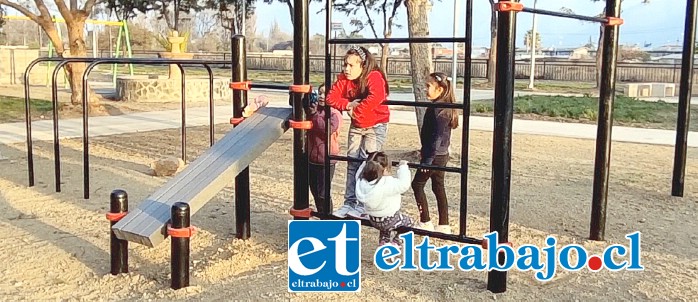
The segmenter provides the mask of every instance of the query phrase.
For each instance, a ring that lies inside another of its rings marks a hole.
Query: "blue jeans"
[[[387,138],[387,123],[381,123],[369,128],[356,128],[351,124],[348,135],[348,145],[347,156],[353,158],[358,158],[363,160],[368,157],[368,153],[382,151]],[[348,161],[345,197],[344,205],[347,205],[355,209],[364,208],[363,203],[357,200],[355,195],[356,179],[356,172],[361,164],[360,162],[349,162]]]

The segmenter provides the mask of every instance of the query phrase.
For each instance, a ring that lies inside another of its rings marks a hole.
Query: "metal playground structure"
[[[211,91],[213,83],[210,65],[232,64],[231,81],[233,113],[230,122],[233,129],[216,142],[214,138],[214,108],[212,92],[210,102],[210,148],[133,210],[129,210],[127,191],[115,189],[111,195],[111,207],[107,217],[111,224],[111,274],[128,273],[128,242],[134,242],[153,247],[171,236],[171,287],[176,289],[189,286],[189,241],[194,232],[190,218],[234,178],[236,230],[236,238],[245,239],[251,237],[249,165],[289,129],[293,129],[293,205],[289,211],[294,220],[307,220],[314,216],[321,219],[340,219],[331,215],[327,206],[324,213],[314,212],[309,205],[308,178],[308,156],[305,144],[306,131],[312,127],[305,114],[304,105],[311,90],[309,82],[309,61],[308,0],[294,0],[293,84],[287,85],[253,83],[247,79],[245,36],[232,37],[232,61],[109,58],[39,58],[28,66],[25,77],[29,186],[34,185],[29,92],[27,77],[32,67],[41,62],[59,62],[53,74],[53,105],[57,105],[56,78],[58,69],[66,64],[81,62],[89,64],[83,77],[83,112],[84,198],[89,199],[89,122],[87,80],[90,71],[100,64],[178,65],[182,73],[182,114],[181,137],[182,159],[186,161],[186,137],[185,74],[183,66],[204,66],[208,71]],[[611,144],[612,115],[615,88],[619,30],[623,22],[620,18],[620,0],[606,0],[604,17],[592,17],[528,8],[516,1],[499,1],[494,5],[498,15],[497,34],[497,61],[495,89],[491,192],[490,231],[498,232],[500,244],[509,244],[509,217],[514,89],[514,58],[517,14],[524,12],[597,22],[604,27],[598,121],[590,229],[589,239],[604,241]],[[386,101],[388,105],[459,108],[463,113],[461,165],[457,167],[440,167],[409,163],[410,168],[437,169],[460,174],[460,213],[458,234],[446,234],[405,227],[398,232],[408,232],[468,244],[484,245],[484,239],[466,236],[469,147],[469,124],[471,80],[469,66],[471,62],[473,0],[465,0],[465,37],[423,37],[376,39],[330,39],[332,10],[332,1],[326,1],[325,86],[331,87],[331,60],[330,45],[360,43],[410,43],[465,42],[464,92],[462,104],[437,104],[429,102]],[[672,196],[683,196],[687,134],[695,36],[697,0],[687,0],[683,56]],[[247,102],[247,91],[260,88],[288,91],[290,108],[264,107],[245,119],[242,114]],[[488,271],[487,290],[496,293],[506,292],[507,271]],[[58,116],[54,109],[54,132],[56,191],[60,192],[60,160],[58,140]],[[330,155],[330,146],[326,143],[325,164],[332,160],[357,161],[361,159]],[[330,188],[328,164],[325,168],[325,201],[329,202]],[[326,122],[329,123],[330,111],[327,107]],[[504,253],[496,261],[504,262]],[[326,139],[330,139],[329,126]]]

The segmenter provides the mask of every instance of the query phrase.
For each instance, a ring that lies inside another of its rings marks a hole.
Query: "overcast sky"
[[[650,4],[641,4],[641,0],[623,0],[622,16],[625,22],[621,27],[620,40],[621,44],[637,44],[652,43],[652,48],[667,44],[675,44],[682,39],[686,0],[652,0]],[[537,26],[544,47],[570,47],[582,45],[589,41],[590,35],[595,42],[598,34],[598,27],[592,24],[574,20],[538,15]],[[275,19],[286,32],[293,32],[287,5],[278,3],[268,5],[260,1],[256,6],[257,22],[257,32],[266,34]],[[430,15],[430,31],[432,36],[453,36],[454,0],[434,0],[434,6]],[[570,8],[578,14],[593,16],[603,11],[604,2],[593,3],[589,0],[538,0],[536,8],[557,11],[564,7]],[[489,0],[473,0],[474,4],[473,34],[475,46],[489,46]],[[325,13],[316,14],[324,5],[324,1],[320,3],[312,3],[310,7],[310,34],[320,33],[324,35]],[[522,36],[531,28],[532,14],[519,12],[517,27],[517,46],[523,46]],[[402,6],[397,17],[397,22],[405,27],[395,31],[394,37],[407,37],[406,9]],[[465,30],[464,19],[465,0],[459,0],[461,8],[458,17],[459,22],[458,31],[459,35],[464,35]],[[333,22],[342,22],[348,32],[354,29],[348,24],[351,18],[336,12],[333,17]],[[521,0],[525,6],[533,6],[533,0]],[[363,35],[368,38],[372,33],[364,29]],[[378,23],[379,32],[383,23]]]

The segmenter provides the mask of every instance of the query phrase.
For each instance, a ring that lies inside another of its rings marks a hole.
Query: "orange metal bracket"
[[[501,1],[495,4],[495,8],[497,11],[504,12],[508,12],[513,11],[518,12],[522,11],[524,7],[522,3],[515,2],[511,1]]]

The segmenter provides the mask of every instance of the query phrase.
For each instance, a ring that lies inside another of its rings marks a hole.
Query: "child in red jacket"
[[[388,106],[384,104],[389,93],[387,80],[372,54],[366,48],[354,46],[344,56],[344,69],[328,93],[326,100],[326,104],[341,111],[348,111],[351,118],[351,123],[348,135],[348,144],[347,157],[365,161],[369,153],[382,151],[387,135],[387,125],[389,121],[390,114]],[[362,203],[358,201],[355,195],[356,179],[355,174],[361,162],[348,161],[345,198],[344,205],[332,214],[343,219],[347,215],[358,218],[366,218],[365,209]]]
[[[325,116],[325,86],[319,86],[316,98],[312,97],[307,111],[309,120],[313,122],[313,127],[307,133],[307,149],[309,161],[309,187],[314,199],[317,212],[328,214],[332,212],[333,206],[332,200],[325,201],[325,169],[324,169],[326,145],[326,128],[327,128]],[[338,137],[342,119],[341,113],[336,108],[330,108],[330,132],[331,136],[330,147],[330,155],[339,155],[339,148]],[[330,160],[330,184],[335,171],[336,160]]]

